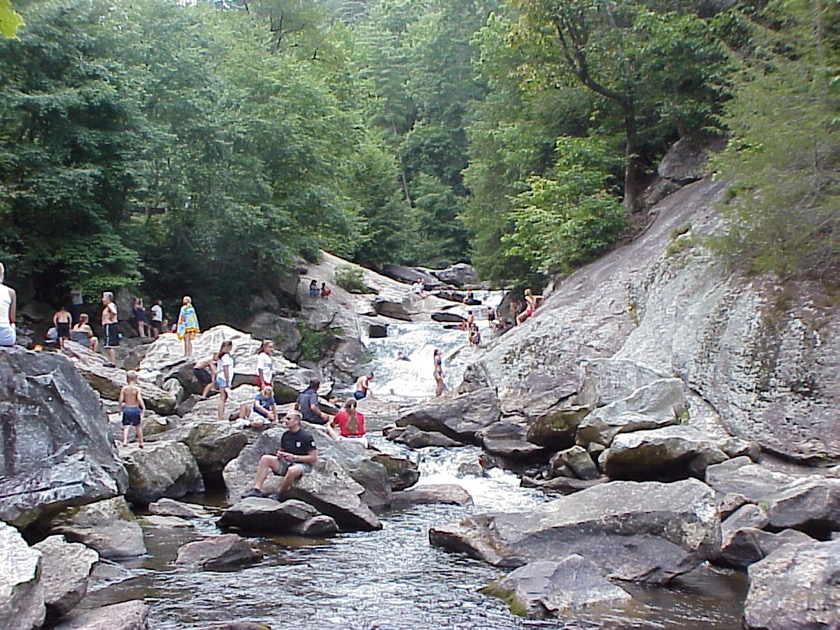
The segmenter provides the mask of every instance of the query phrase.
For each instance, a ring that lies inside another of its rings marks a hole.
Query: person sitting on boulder
[[[129,427],[134,425],[135,429],[136,437],[139,448],[143,449],[143,436],[141,424],[142,413],[145,409],[145,405],[139,388],[137,384],[138,377],[136,371],[130,369],[126,374],[127,383],[121,389],[118,401],[122,415],[123,436],[122,445],[127,447]]]
[[[309,293],[310,297],[320,297],[320,291],[316,279],[311,279],[309,286]]]
[[[358,442],[367,447],[368,443],[365,433],[365,419],[363,414],[357,411],[357,402],[355,398],[350,398],[345,401],[342,409],[335,415],[334,422],[338,427],[338,433],[333,426],[328,426],[327,432],[329,436],[336,440],[340,439]]]
[[[325,299],[329,297],[331,294],[331,289],[327,286],[325,282],[321,282],[320,293],[320,297]]]
[[[543,299],[543,295],[533,295],[530,289],[525,289],[524,296],[526,307],[525,311],[516,316],[515,322],[517,326],[521,324],[532,315],[533,315],[539,303]]]
[[[328,414],[322,411],[319,405],[318,387],[320,387],[320,380],[314,376],[309,382],[309,386],[298,396],[297,403],[297,407],[305,421],[315,424],[323,425],[327,425],[331,423],[334,416]]]
[[[257,394],[251,406],[246,403],[240,404],[239,417],[234,424],[234,428],[260,428],[268,426],[273,422],[278,421],[273,389],[272,385],[265,385]]]
[[[280,448],[272,455],[266,454],[261,457],[258,465],[253,488],[242,495],[242,498],[255,497],[261,497],[263,485],[270,471],[282,478],[278,492],[281,497],[288,491],[296,480],[312,470],[312,466],[317,460],[317,451],[314,440],[311,434],[301,428],[301,414],[297,411],[290,411],[284,418],[288,430],[281,437]]]
[[[70,340],[80,344],[94,352],[98,350],[98,338],[94,336],[93,331],[89,323],[89,316],[85,313],[81,313],[79,320],[72,328],[70,334]]]

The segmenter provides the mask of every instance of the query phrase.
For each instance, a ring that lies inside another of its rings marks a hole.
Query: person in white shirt
[[[5,266],[0,262],[0,346],[5,346],[9,347],[14,345],[16,340],[16,331],[15,327],[16,313],[16,292],[12,289],[4,284]]]
[[[220,393],[217,411],[217,417],[220,422],[224,422],[225,404],[230,394],[234,373],[234,361],[231,355],[232,345],[232,341],[226,340],[222,342],[218,355],[218,361],[216,379],[216,385]]]
[[[163,310],[161,304],[161,299],[156,299],[151,307],[151,321],[152,337],[156,339],[159,335],[163,324]]]
[[[261,389],[266,386],[273,386],[274,375],[273,364],[274,343],[270,340],[264,340],[261,345],[258,351],[257,363],[256,367],[257,371],[256,380],[255,384]]]

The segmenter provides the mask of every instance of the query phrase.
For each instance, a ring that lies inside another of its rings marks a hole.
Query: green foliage
[[[733,184],[721,207],[730,221],[727,234],[714,242],[718,250],[731,261],[756,272],[772,272],[784,277],[814,278],[831,286],[840,278],[840,136],[840,51],[837,35],[840,30],[840,7],[835,3],[811,2],[773,2],[760,23],[754,23],[752,54],[745,60],[743,79],[727,107],[725,121],[733,133],[728,148],[715,162],[721,176]]]
[[[24,23],[22,17],[13,8],[9,0],[0,0],[0,35],[7,38],[12,38],[16,37],[17,31]]]
[[[626,215],[617,199],[609,190],[611,156],[605,144],[596,139],[560,138],[557,143],[557,163],[550,177],[535,176],[528,179],[529,189],[516,196],[517,206],[513,213],[515,227],[513,233],[501,239],[508,244],[510,253],[518,255],[532,263],[542,273],[562,273],[591,260],[606,249],[621,235],[626,223]]]
[[[298,326],[301,336],[301,341],[297,349],[299,360],[313,363],[317,363],[325,356],[335,339],[333,332],[329,330],[323,331],[317,331],[311,330],[304,322],[299,322]]]
[[[362,294],[374,292],[365,284],[362,269],[358,267],[349,265],[340,265],[336,267],[334,274],[335,283],[342,288],[352,293]]]

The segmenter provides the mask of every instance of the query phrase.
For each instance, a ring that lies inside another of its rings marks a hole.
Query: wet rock
[[[196,463],[203,477],[210,479],[219,478],[228,462],[237,457],[243,448],[247,445],[248,437],[246,433],[235,429],[228,424],[222,424],[216,420],[197,422],[191,429],[186,439],[186,444]]]
[[[814,532],[821,537],[829,532],[840,530],[840,479],[834,479],[813,476],[794,480],[788,487],[773,497],[767,510],[771,527],[779,529],[784,528],[792,528],[808,532]]]
[[[125,448],[123,452],[123,460],[129,473],[129,487],[125,495],[127,500],[134,504],[145,505],[163,497],[178,498],[191,493],[204,491],[204,484],[196,462],[187,446],[181,443],[167,440],[148,444],[142,449],[132,446]]]
[[[41,552],[41,576],[40,580],[48,615],[54,619],[64,616],[78,604],[87,592],[88,582],[93,567],[99,560],[99,553],[79,543],[67,543],[62,536],[50,536],[32,547]]]
[[[442,504],[466,506],[474,504],[471,495],[461,486],[457,484],[425,484],[403,491],[393,493],[392,508],[403,508],[414,505],[429,504]]]
[[[706,468],[711,465],[720,463],[729,458],[723,452],[711,444],[705,436],[695,429],[685,426],[672,426],[659,429],[617,434],[613,440],[605,460],[604,472],[612,479],[659,480],[667,481],[689,477],[704,478]]]
[[[371,459],[376,462],[382,464],[385,468],[390,487],[394,492],[404,490],[416,484],[420,476],[417,464],[408,459],[391,455],[384,453],[377,452],[371,455]]]
[[[551,469],[555,469],[558,465],[562,465],[568,468],[577,479],[591,480],[598,479],[600,474],[587,450],[579,446],[575,446],[557,453],[553,456],[549,464]]]
[[[300,525],[320,514],[313,506],[298,500],[292,499],[279,502],[270,498],[247,498],[238,502],[226,510],[218,522],[219,527],[225,530],[236,529],[247,532],[262,532],[272,534],[288,533],[293,527]]]
[[[597,479],[585,480],[563,476],[559,476],[549,479],[537,479],[533,477],[524,476],[521,481],[522,487],[531,487],[540,489],[549,492],[556,492],[564,495],[568,495],[607,482],[606,477],[601,477]]]
[[[313,517],[300,524],[293,525],[290,531],[294,534],[305,537],[311,537],[324,538],[333,536],[339,532],[339,528],[335,520],[328,516],[321,514]]]
[[[717,555],[720,545],[720,527],[711,489],[695,478],[667,484],[655,482],[609,482],[556,500],[526,513],[493,513],[470,516],[458,522],[430,528],[430,541],[434,545],[475,557],[497,566],[518,567],[535,560],[561,560],[572,554],[580,554],[608,573],[608,577],[641,582],[666,583],[678,575],[688,572],[704,561]]]
[[[42,554],[37,550],[29,547],[15,528],[0,521],[0,627],[10,630],[28,630],[39,627],[43,624],[46,613],[43,590],[39,580],[39,570]]]
[[[219,571],[233,570],[256,562],[260,559],[260,555],[252,549],[248,541],[235,534],[227,534],[189,543],[179,548],[175,564],[179,566],[200,570]]]
[[[99,398],[68,359],[55,353],[31,352],[15,347],[0,351],[0,432],[15,439],[7,439],[0,453],[0,504],[0,519],[22,528],[65,507],[81,505],[123,493],[128,484],[127,473],[117,454]]]
[[[476,432],[498,421],[500,416],[499,404],[494,391],[489,388],[484,388],[452,398],[444,397],[435,399],[412,408],[396,420],[398,426],[412,425],[424,431],[438,432],[460,442],[473,443],[476,439]]]
[[[64,535],[68,541],[81,543],[96,550],[104,558],[109,559],[135,557],[146,553],[142,530],[135,520],[124,498],[122,496],[77,508],[69,508],[57,516],[53,522],[52,533]]]
[[[576,438],[577,444],[584,446],[594,441],[609,447],[616,434],[647,429],[654,429],[678,423],[678,417],[686,410],[686,400],[683,383],[678,379],[669,378],[657,380],[634,391],[631,395],[608,404],[593,411],[585,417],[579,425]]]
[[[146,525],[156,527],[170,529],[186,529],[195,527],[195,523],[179,517],[173,516],[151,515],[142,517],[141,522]]]
[[[527,440],[528,426],[523,422],[513,422],[505,420],[495,423],[476,432],[476,438],[485,450],[510,462],[523,463],[544,462],[547,456],[547,450]]]
[[[105,398],[112,400],[118,400],[121,389],[126,383],[125,369],[104,367],[106,360],[104,356],[93,352],[81,345],[73,342],[69,342],[64,345],[63,352],[74,360],[74,364],[91,386]],[[162,415],[174,414],[177,403],[175,396],[159,387],[153,383],[141,378],[138,383],[146,407]]]
[[[395,429],[393,433],[389,433],[388,438],[398,443],[404,444],[410,448],[415,449],[430,447],[454,447],[463,446],[462,443],[452,439],[441,433],[434,431],[424,431],[412,425]]]
[[[150,609],[142,600],[133,600],[107,606],[73,616],[55,627],[54,630],[150,630],[148,620]]]
[[[183,518],[192,519],[205,518],[208,514],[207,510],[201,505],[182,502],[169,498],[162,498],[157,501],[150,503],[148,507],[149,512],[153,514],[165,516],[173,516]]]
[[[625,590],[609,581],[598,567],[581,556],[574,554],[558,562],[538,560],[520,567],[483,590],[487,593],[500,596],[509,601],[513,612],[539,618],[555,615],[564,611],[606,602],[618,602],[633,599]]]
[[[837,628],[840,605],[840,587],[836,581],[840,568],[840,541],[784,545],[762,560],[749,567],[750,587],[745,603],[744,624],[746,628],[766,630],[788,630],[792,628]]]
[[[573,446],[578,428],[583,419],[592,409],[587,406],[572,406],[548,412],[536,418],[531,424],[526,436],[528,441],[551,450],[561,450]]]

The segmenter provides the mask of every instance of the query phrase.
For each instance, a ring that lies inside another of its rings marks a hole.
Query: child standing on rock
[[[121,389],[119,397],[120,410],[122,414],[123,436],[122,445],[127,447],[129,427],[135,426],[136,437],[139,448],[143,448],[143,437],[141,425],[141,421],[142,413],[145,409],[145,405],[139,388],[137,384],[137,373],[133,370],[129,370],[126,374],[127,383]]]

